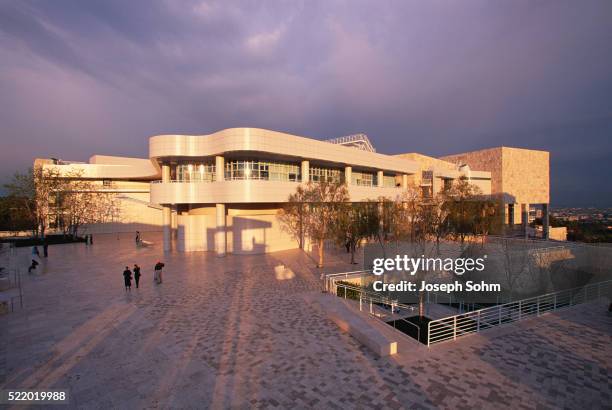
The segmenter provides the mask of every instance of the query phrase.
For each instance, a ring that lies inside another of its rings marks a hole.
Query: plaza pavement
[[[307,256],[296,250],[266,255],[217,257],[208,253],[162,255],[159,236],[143,235],[156,243],[153,247],[136,249],[131,236],[99,235],[91,248],[81,244],[50,246],[50,257],[33,276],[24,275],[25,308],[0,317],[0,388],[69,388],[72,408],[392,408],[568,408],[609,408],[612,401],[612,321],[602,304],[586,305],[432,347],[401,352],[392,358],[378,358],[341,331],[318,310],[304,302],[303,294],[319,290],[319,272]],[[142,268],[141,289],[124,292],[122,270],[138,262]],[[159,258],[166,263],[163,285],[155,286],[152,281],[152,267]],[[332,256],[329,271],[352,270],[351,266]],[[13,262],[27,267],[27,250],[20,249]],[[289,267],[293,273],[273,268],[281,263]]]

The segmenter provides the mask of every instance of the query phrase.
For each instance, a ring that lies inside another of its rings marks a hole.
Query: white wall
[[[276,215],[276,210],[230,210],[226,217],[227,243],[226,249],[228,253],[245,254],[258,254],[298,248],[298,242],[282,229]],[[216,219],[214,214],[178,215],[178,227],[176,247],[177,251],[214,251],[214,235],[216,228]]]
[[[178,215],[177,218],[178,227],[176,247],[178,251],[183,251],[187,252],[194,251],[214,251],[214,232],[216,228],[215,215]]]
[[[268,213],[254,212],[252,214],[242,213],[239,215],[228,215],[227,219],[228,231],[228,252],[239,254],[257,254],[298,248],[299,244],[292,236],[283,230],[280,223],[277,218],[275,211],[268,211]]]
[[[116,221],[102,224],[92,224],[84,226],[81,232],[86,233],[103,233],[132,232],[139,231],[143,232],[162,231],[162,220],[161,209],[158,207],[153,207],[149,205],[149,193],[137,192],[130,193],[118,193],[118,202],[119,214]]]

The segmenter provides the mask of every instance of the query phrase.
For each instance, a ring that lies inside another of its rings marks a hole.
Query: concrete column
[[[216,221],[215,244],[215,252],[218,257],[224,257],[226,254],[226,208],[225,204],[216,204]]]
[[[163,183],[167,183],[170,182],[170,165],[168,164],[163,164],[161,168],[162,168],[162,181]]]
[[[522,204],[521,205],[521,220],[523,232],[526,239],[528,235],[529,205],[528,203],[524,203]]]
[[[515,213],[514,204],[512,203],[513,204],[508,204],[508,223],[510,227],[513,227],[514,226],[515,218]]]
[[[345,179],[345,183],[350,186],[351,185],[352,177],[352,167],[350,166],[346,166],[345,169],[344,175]]]
[[[383,187],[384,177],[384,172],[381,170],[380,169],[377,173],[377,186],[379,187]]]
[[[172,210],[170,205],[166,204],[162,206],[162,214],[163,236],[163,248],[164,252],[171,251],[171,247],[172,243],[171,238],[171,223],[172,215],[171,217]]]
[[[543,238],[545,239],[549,239],[549,204],[542,204],[542,218],[543,234]]]
[[[173,205],[172,207],[171,220],[172,236],[173,238],[177,238],[178,223],[178,212],[177,205]]]
[[[502,206],[502,219],[503,225],[508,225],[509,221],[509,204],[504,203]]]
[[[401,187],[403,190],[407,190],[408,188],[408,174],[402,174],[402,178]]]
[[[302,183],[308,183],[310,180],[309,174],[309,170],[310,166],[309,165],[309,161],[305,160],[304,159],[301,163],[301,179]]]
[[[432,196],[434,197],[441,191],[442,185],[442,179],[434,175],[432,179]]]
[[[225,162],[223,156],[216,156],[215,159],[215,180],[218,181],[224,181]]]

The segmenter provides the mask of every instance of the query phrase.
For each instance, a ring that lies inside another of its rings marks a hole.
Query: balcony
[[[180,181],[174,180],[166,182],[158,181],[151,181],[151,202],[160,204],[219,203],[281,203],[286,202],[290,194],[294,193],[300,182],[284,181],[256,180],[202,181]],[[393,200],[398,198],[403,191],[398,187],[361,186],[350,185],[349,192],[351,201],[362,201],[368,199],[374,200],[382,196]]]

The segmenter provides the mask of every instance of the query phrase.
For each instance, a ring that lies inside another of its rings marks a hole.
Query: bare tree
[[[57,201],[58,195],[65,190],[67,183],[66,179],[60,178],[59,170],[52,168],[45,168],[42,166],[38,165],[29,169],[27,174],[16,173],[11,183],[5,185],[10,195],[20,199],[21,204],[35,223],[33,231],[34,235],[44,237],[49,220],[52,214]]]
[[[500,243],[502,266],[502,273],[506,283],[510,301],[514,299],[516,290],[523,282],[530,272],[531,253],[530,252],[530,242],[523,240],[518,240],[511,238],[501,238]]]
[[[98,185],[93,181],[82,179],[80,172],[75,172],[67,176],[71,179],[62,194],[59,202],[58,211],[61,215],[63,220],[63,224],[68,233],[76,237],[79,233],[79,229],[84,225],[109,222],[113,220],[118,211],[118,201],[114,193],[100,190]]]
[[[436,254],[440,255],[440,242],[449,235],[450,231],[449,226],[449,219],[450,211],[447,205],[447,196],[439,193],[422,204],[422,216],[424,229],[427,236],[431,237],[435,244]]]
[[[460,179],[445,193],[446,197],[446,205],[448,212],[448,218],[451,235],[460,241],[461,248],[463,249],[466,238],[473,234],[475,230],[476,215],[478,215],[479,204],[481,201],[481,192],[479,188],[471,184],[466,179]]]
[[[355,256],[356,248],[362,241],[379,235],[380,227],[380,223],[379,202],[367,201],[356,203],[347,203],[339,208],[338,217],[335,223],[333,224],[336,240],[339,245],[346,245],[351,255],[351,264],[355,264]]]
[[[343,207],[349,200],[348,190],[345,184],[336,182],[310,182],[298,187],[295,193],[290,195],[288,203],[281,212],[280,219],[287,229],[294,232],[294,236],[299,237],[303,235],[316,242],[318,247],[318,267],[323,267],[324,259],[324,246],[326,240],[334,239],[335,229],[334,225],[337,221]]]

